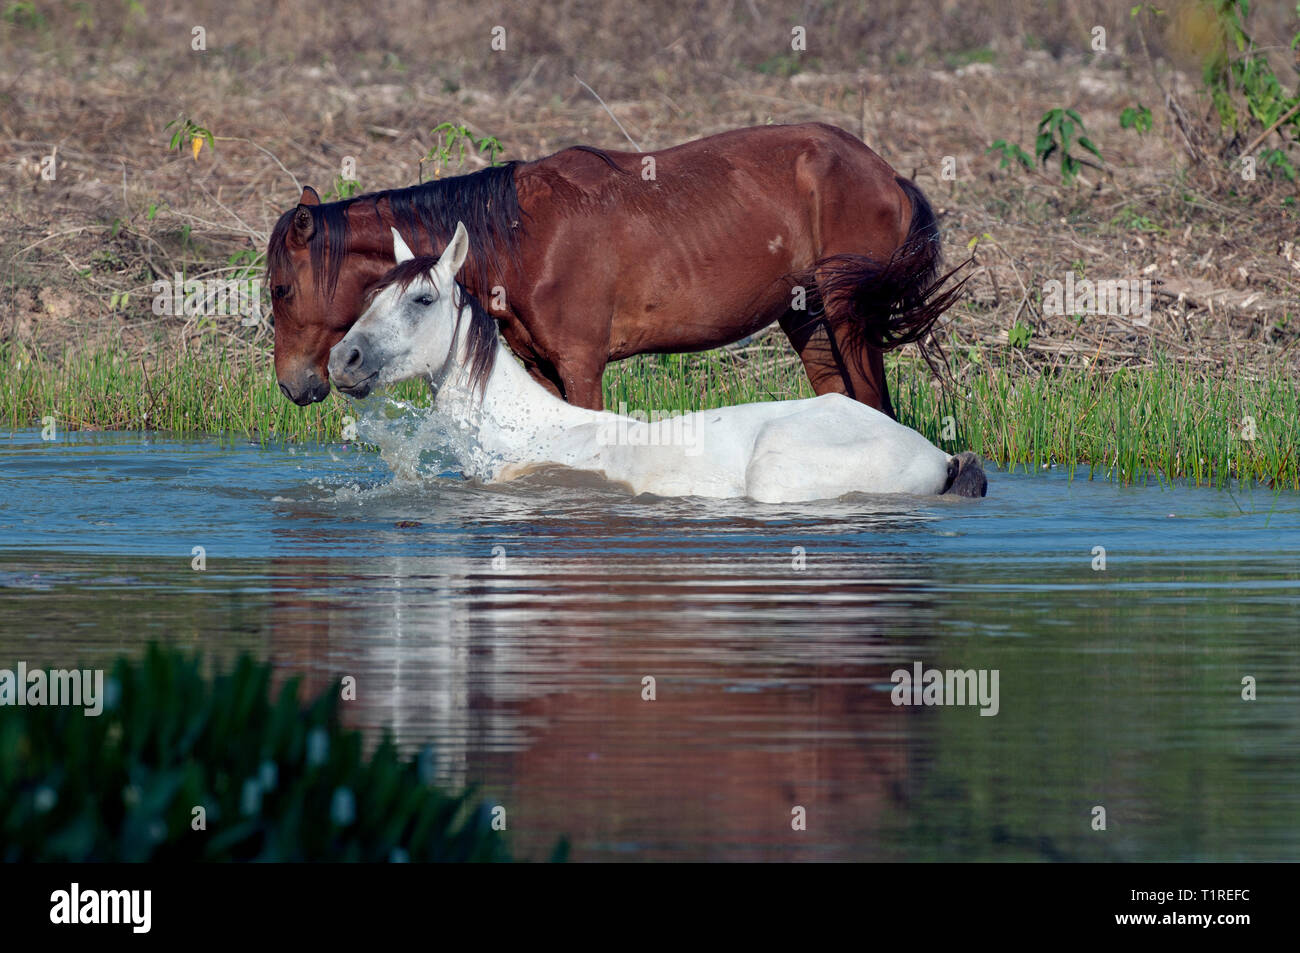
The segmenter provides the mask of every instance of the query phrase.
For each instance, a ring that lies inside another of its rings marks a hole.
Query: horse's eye
[[[432,296],[425,294],[416,299],[416,302],[423,307],[429,307],[434,303],[434,299]]]
[[[273,287],[272,292],[274,298],[281,299],[287,298],[291,289],[290,285],[277,285]]]

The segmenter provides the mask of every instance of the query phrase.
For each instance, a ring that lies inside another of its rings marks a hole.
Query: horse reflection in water
[[[806,501],[790,512],[807,534],[838,555],[821,559],[814,572],[797,572],[752,503],[656,500],[641,520],[615,517],[598,501],[584,518],[554,516],[534,468],[492,488],[417,483],[411,506],[455,505],[458,522],[487,539],[478,556],[416,556],[368,559],[371,576],[322,571],[337,607],[324,612],[314,591],[275,610],[285,668],[357,677],[357,702],[344,706],[349,723],[370,730],[388,726],[408,751],[435,742],[445,782],[480,784],[489,804],[503,806],[517,853],[536,858],[567,835],[577,857],[845,859],[884,855],[881,833],[905,797],[918,745],[907,736],[916,719],[890,701],[890,672],[915,658],[883,637],[892,628],[915,632],[930,609],[910,579],[906,595],[883,582],[908,569],[897,553],[878,558],[834,544],[825,511],[914,529],[917,498],[878,496],[872,504],[806,503],[855,489],[821,477],[843,471],[861,490],[982,495],[985,484],[977,460],[950,457],[902,425],[839,394],[804,402],[745,405],[710,414],[753,413],[760,432],[772,413],[823,403],[867,424],[852,435],[882,451],[879,459],[845,467],[843,451],[812,459],[811,442],[844,436],[843,428],[804,427],[796,460],[820,482],[764,483],[772,492],[754,494],[753,467],[729,468],[716,488],[705,468],[682,469],[684,495]],[[566,404],[522,376],[488,379],[482,396],[459,372],[490,352],[482,371],[512,369],[491,325],[452,282],[468,248],[460,227],[441,260],[415,259],[395,235],[396,251],[413,266],[411,282],[381,283],[371,307],[333,351],[330,373],[343,391],[360,395],[404,376],[425,376],[436,391],[438,412],[460,422],[486,407],[473,429],[482,445],[506,451],[465,467],[494,484],[520,447],[535,453],[528,461],[569,464],[564,472],[599,471],[637,490],[645,457],[584,466],[590,418],[612,416]],[[739,531],[746,506],[754,533],[701,542],[676,507],[733,507],[723,525]],[[298,641],[298,615],[327,619],[311,645]],[[391,553],[386,541],[350,525],[340,530],[339,546],[355,545],[359,535]],[[410,305],[418,320],[382,321]],[[503,566],[487,554],[505,538]],[[477,511],[468,508],[477,493],[491,499]],[[410,348],[413,330],[424,344]]]
[[[898,562],[847,554],[816,573],[792,573],[788,557],[758,561],[749,552],[668,558],[634,539],[616,558],[510,556],[506,572],[492,569],[492,556],[393,558],[366,574],[304,573],[296,560],[286,581],[301,592],[278,597],[272,615],[274,659],[285,672],[310,672],[308,690],[321,690],[344,674],[357,677],[357,700],[342,705],[345,724],[373,733],[387,726],[408,754],[433,742],[441,779],[453,785],[477,783],[489,804],[504,806],[513,847],[522,856],[542,858],[562,835],[571,838],[574,859],[620,858],[844,859],[882,856],[881,833],[893,813],[904,812],[918,743],[916,714],[891,705],[889,672],[916,656],[882,637],[891,628],[910,630],[940,609],[871,579],[899,573]],[[510,551],[556,550],[556,542],[511,540]],[[807,830],[793,829],[794,810],[807,812]]]

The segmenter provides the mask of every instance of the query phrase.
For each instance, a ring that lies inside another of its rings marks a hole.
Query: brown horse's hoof
[[[987,480],[978,457],[973,452],[965,451],[951,457],[949,461],[947,482],[942,493],[975,498],[987,496]]]

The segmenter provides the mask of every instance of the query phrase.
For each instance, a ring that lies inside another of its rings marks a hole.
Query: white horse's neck
[[[450,362],[444,370],[441,381],[429,381],[436,388],[435,407],[455,420],[466,421],[476,428],[479,445],[488,452],[508,454],[512,461],[545,460],[548,448],[546,434],[561,432],[584,424],[596,422],[611,415],[571,405],[544,388],[517,362],[498,336],[495,340],[495,355],[492,369],[482,390],[470,383],[469,352],[468,342],[471,317],[467,307],[462,312]]]

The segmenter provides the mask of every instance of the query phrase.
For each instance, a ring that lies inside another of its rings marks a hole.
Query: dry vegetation
[[[1246,136],[1225,137],[1200,87],[1200,62],[1217,40],[1192,1],[1146,23],[1147,56],[1125,2],[859,2],[783,4],[767,0],[704,0],[696,2],[419,3],[397,0],[374,7],[340,2],[56,2],[7,4],[0,37],[0,339],[57,362],[68,352],[120,344],[144,358],[214,348],[267,364],[270,328],[152,314],[150,284],[177,272],[203,278],[257,265],[272,223],[308,183],[328,193],[351,155],[363,190],[413,184],[433,126],[446,120],[501,140],[508,158],[533,158],[576,142],[626,148],[623,133],[575,76],[590,84],[640,147],[648,150],[742,125],[820,120],[848,128],[922,186],[940,211],[950,262],[966,257],[969,240],[982,236],[967,299],[938,332],[960,374],[980,372],[965,356],[978,347],[1033,374],[1070,364],[1103,370],[1151,363],[1157,353],[1187,359],[1227,375],[1295,375],[1300,264],[1294,182],[1266,174],[1245,182],[1231,165]],[[1065,186],[1055,170],[1001,170],[989,144],[1004,137],[1032,151],[1035,125],[1045,109],[1077,109],[1106,161]],[[1094,279],[1150,278],[1157,297],[1149,328],[1121,318],[1043,314],[1042,283],[1070,272]],[[1296,15],[1280,3],[1251,17],[1258,43],[1274,48],[1278,74],[1294,89]],[[216,149],[168,151],[168,123],[183,115],[213,131]],[[1155,125],[1144,136],[1119,127],[1120,110],[1140,103],[1150,107]],[[793,25],[807,27],[807,53],[790,51]],[[1090,51],[1091,29],[1107,30],[1107,53]],[[57,154],[57,179],[42,180],[40,162]],[[195,25],[206,28],[206,52],[190,49]],[[495,24],[506,27],[506,51],[490,48]],[[1167,89],[1186,118],[1179,126],[1164,101]],[[955,159],[956,179],[939,177],[944,156]]]

